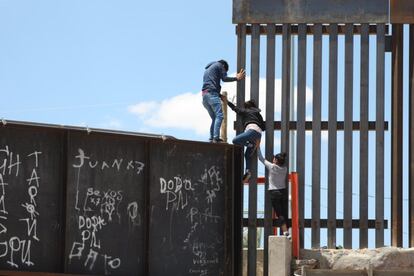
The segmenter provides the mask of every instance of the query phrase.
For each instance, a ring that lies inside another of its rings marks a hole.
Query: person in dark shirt
[[[234,104],[229,101],[228,103],[229,107],[239,115],[243,126],[245,130],[244,132],[236,136],[233,140],[233,144],[244,146],[246,146],[245,155],[246,169],[245,173],[243,177],[243,182],[248,180],[251,175],[250,171],[250,167],[252,156],[260,143],[262,132],[265,131],[265,124],[263,119],[260,113],[261,110],[257,107],[254,100],[250,100],[245,102],[243,108],[235,106]]]
[[[210,128],[210,142],[221,142],[220,135],[220,129],[223,118],[223,114],[221,104],[221,99],[220,94],[221,88],[220,81],[228,82],[237,81],[241,80],[245,78],[245,72],[242,68],[239,73],[236,74],[236,77],[228,77],[227,74],[229,68],[228,63],[224,60],[220,60],[218,61],[209,63],[205,68],[203,79],[202,94],[203,101],[203,105],[208,112],[212,120]]]

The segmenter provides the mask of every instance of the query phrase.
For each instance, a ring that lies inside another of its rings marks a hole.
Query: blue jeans
[[[245,153],[246,170],[250,170],[250,167],[252,156],[255,150],[256,141],[261,139],[261,134],[254,130],[250,129],[236,136],[233,140],[233,144],[239,145],[242,146],[247,146]]]
[[[218,140],[220,137],[220,130],[223,119],[223,115],[221,103],[221,100],[218,93],[206,93],[203,97],[203,105],[207,110],[212,120],[212,122],[210,128],[210,140],[214,139]]]

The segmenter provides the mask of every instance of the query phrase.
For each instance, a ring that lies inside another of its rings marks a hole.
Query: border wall
[[[241,200],[233,197],[235,180],[241,182],[241,150],[226,144],[213,144],[178,140],[159,136],[148,136],[126,133],[15,122],[4,123],[0,128],[0,270],[9,270],[98,275],[232,275],[234,259],[234,215],[234,203]]]

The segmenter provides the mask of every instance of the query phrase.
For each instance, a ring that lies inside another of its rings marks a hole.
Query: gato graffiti
[[[81,262],[82,266],[91,271],[103,264],[105,275],[111,274],[111,271],[119,268],[122,263],[120,257],[109,254],[104,246],[105,239],[101,234],[102,230],[111,226],[111,223],[120,223],[122,209],[121,211],[118,207],[123,200],[122,191],[108,190],[103,192],[91,187],[86,189],[82,211],[78,212],[77,221],[77,226],[79,234],[79,238],[72,243],[72,247],[68,257],[70,263],[76,261]],[[129,212],[125,208],[124,213],[128,216]]]
[[[124,190],[111,188],[99,189],[95,187],[83,187],[80,183],[81,175],[82,171],[90,173],[99,172],[111,169],[113,174],[129,172],[127,173],[139,174],[143,173],[144,163],[133,160],[125,161],[125,158],[116,158],[108,160],[99,160],[86,154],[84,150],[79,147],[78,154],[74,157],[74,161],[71,166],[75,169],[76,177],[76,190],[74,208],[76,214],[77,230],[78,235],[72,243],[68,258],[70,264],[76,263],[81,266],[90,271],[103,271],[105,275],[110,275],[122,266],[122,258],[114,252],[110,245],[105,243],[108,239],[107,233],[112,233],[111,229],[115,226],[127,221],[130,231],[137,227],[141,226],[142,220],[140,213],[140,207],[137,200],[127,200]]]

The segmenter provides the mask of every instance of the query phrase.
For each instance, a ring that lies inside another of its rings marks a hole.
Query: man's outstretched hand
[[[236,78],[237,80],[241,80],[245,78],[245,70],[243,69],[241,69],[239,73],[236,74]]]

